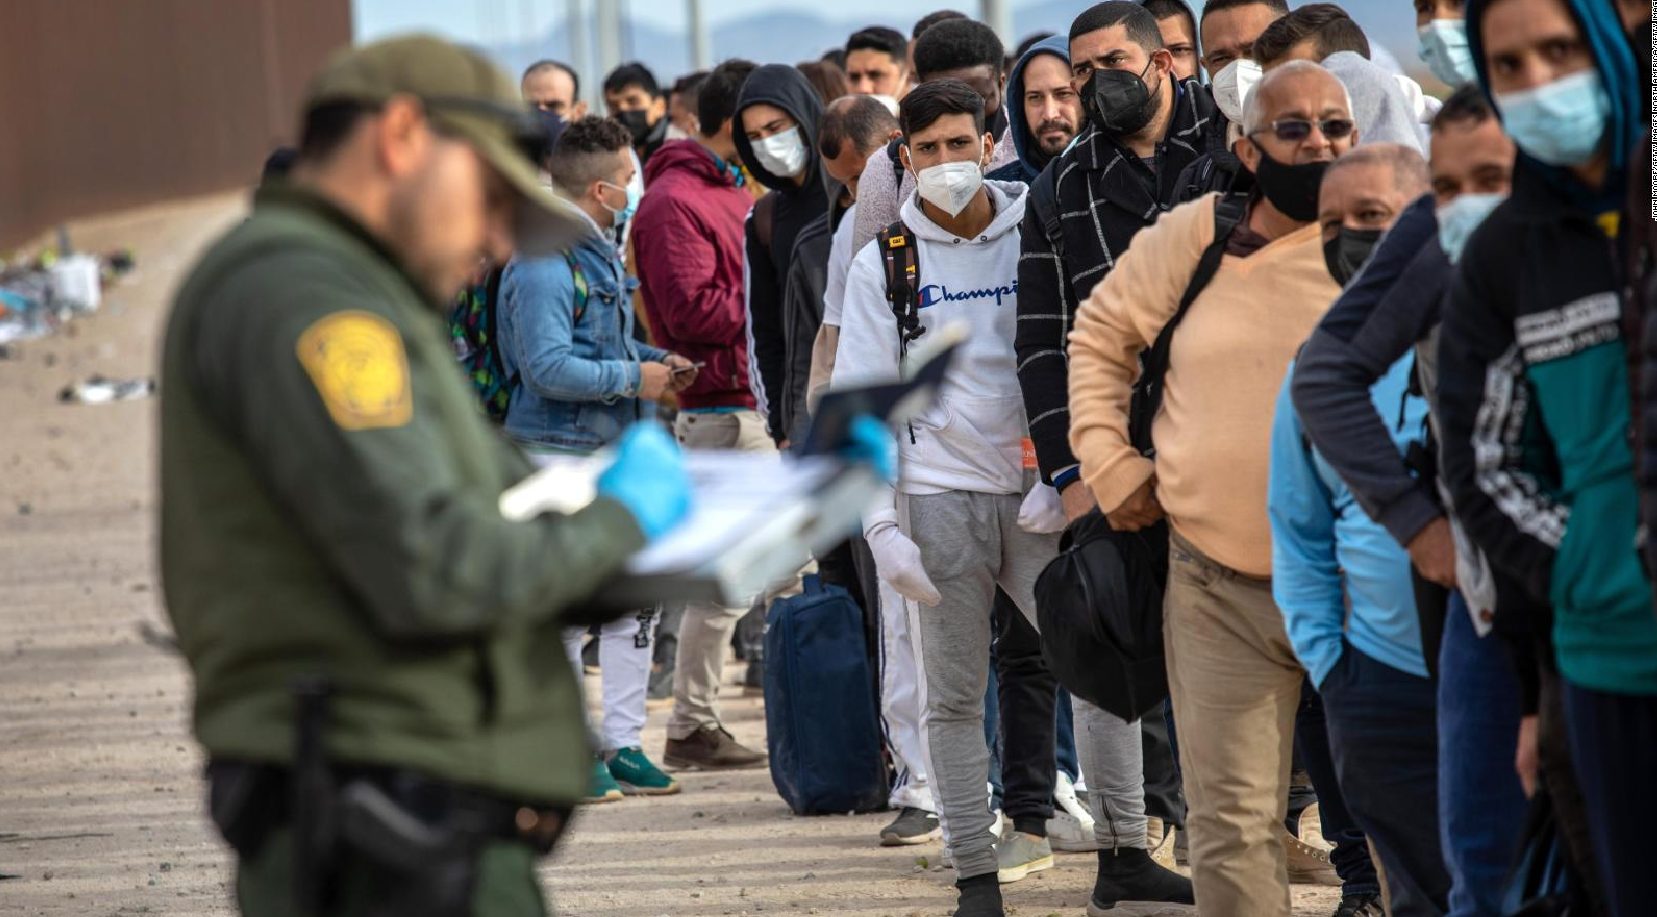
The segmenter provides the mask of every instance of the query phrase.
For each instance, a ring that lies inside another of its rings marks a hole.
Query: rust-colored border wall
[[[293,141],[297,107],[306,81],[332,51],[351,41],[350,0],[0,0],[0,249],[14,245],[67,218],[169,198],[253,184],[265,156],[275,144]]]

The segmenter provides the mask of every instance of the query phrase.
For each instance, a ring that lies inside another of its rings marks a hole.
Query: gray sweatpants
[[[991,815],[986,794],[990,763],[982,721],[992,638],[991,607],[998,584],[1035,626],[1034,584],[1041,570],[1057,553],[1058,535],[1031,535],[1016,525],[1022,497],[957,491],[934,495],[899,496],[900,525],[920,549],[923,566],[942,598],[935,609],[910,603],[915,647],[924,677],[923,720],[931,777],[944,835],[960,879],[997,871]],[[1074,697],[1075,735],[1099,842],[1105,849],[1146,846],[1141,735],[1138,722],[1127,722]]]

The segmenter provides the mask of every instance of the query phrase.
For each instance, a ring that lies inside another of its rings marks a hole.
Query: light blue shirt
[[[1420,677],[1426,677],[1409,555],[1381,526],[1364,513],[1342,481],[1305,438],[1290,397],[1292,366],[1279,395],[1272,434],[1268,497],[1273,559],[1273,595],[1284,617],[1293,651],[1319,687],[1341,656],[1344,641],[1378,662]],[[1401,452],[1423,437],[1427,409],[1424,399],[1407,394],[1414,356],[1405,356],[1371,388],[1372,402],[1386,421]]]

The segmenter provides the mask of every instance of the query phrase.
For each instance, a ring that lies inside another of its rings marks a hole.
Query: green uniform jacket
[[[582,797],[591,766],[577,685],[562,647],[560,613],[614,573],[645,540],[627,509],[603,499],[578,514],[509,523],[497,511],[500,492],[531,472],[526,460],[489,427],[454,358],[437,305],[362,226],[323,199],[295,188],[260,192],[253,215],[211,248],[179,292],[166,335],[161,382],[161,562],[168,612],[196,680],[195,726],[210,756],[286,763],[293,750],[293,680],[320,673],[336,684],[327,747],[336,761],[400,766],[521,801],[565,803]]]

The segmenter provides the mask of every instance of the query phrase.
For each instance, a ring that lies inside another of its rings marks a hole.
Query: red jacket
[[[635,216],[632,233],[637,272],[655,344],[697,362],[705,362],[696,382],[678,397],[683,408],[756,407],[749,383],[743,276],[745,219],[754,201],[700,144],[688,139],[666,143],[651,156],[644,172],[648,189]]]

